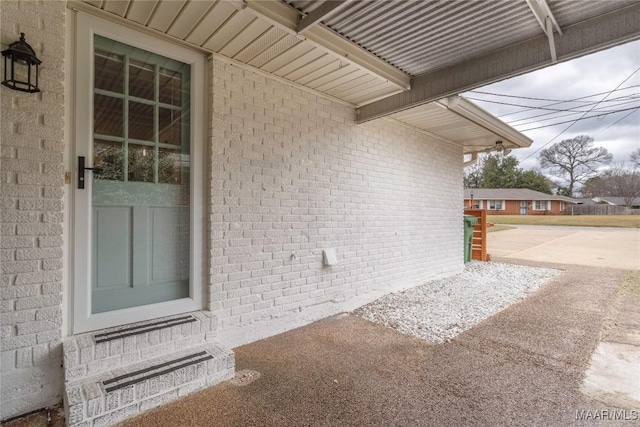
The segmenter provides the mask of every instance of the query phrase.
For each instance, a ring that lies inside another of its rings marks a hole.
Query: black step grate
[[[180,325],[195,322],[197,319],[190,315],[176,318],[150,323],[140,325],[114,331],[105,333],[96,334],[93,336],[96,344],[136,335]]]
[[[166,374],[188,366],[197,364],[209,360],[213,359],[213,356],[205,351],[186,356],[126,374],[103,381],[103,384],[107,393],[135,384],[142,382],[148,379]]]

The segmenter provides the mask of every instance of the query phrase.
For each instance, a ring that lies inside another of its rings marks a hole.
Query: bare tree
[[[640,147],[635,150],[631,152],[630,158],[632,163],[634,167],[640,168]]]
[[[600,165],[610,163],[612,159],[612,155],[604,148],[600,147],[595,147],[593,138],[585,135],[581,135],[574,138],[565,140],[555,144],[548,148],[541,151],[538,158],[542,168],[549,169],[551,173],[564,179],[567,183],[568,192],[573,195],[575,183],[582,183],[591,177],[597,175],[597,167]]]
[[[627,168],[622,165],[616,165],[602,174],[602,184],[604,188],[603,191],[605,196],[613,196],[622,197],[627,207],[631,208],[635,199],[640,197],[640,171]]]

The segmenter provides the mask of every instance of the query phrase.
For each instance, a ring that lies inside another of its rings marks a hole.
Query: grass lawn
[[[550,225],[573,226],[612,227],[640,228],[640,215],[542,215],[538,216],[530,215],[487,215],[487,221],[494,224],[521,225]]]

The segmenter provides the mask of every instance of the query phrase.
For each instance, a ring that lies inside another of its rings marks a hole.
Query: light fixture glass
[[[20,39],[17,42],[11,43],[7,49],[1,52],[4,59],[4,77],[1,84],[15,90],[32,93],[39,92],[38,82],[39,66],[42,62],[37,57],[33,49],[25,40],[25,34],[21,33]]]

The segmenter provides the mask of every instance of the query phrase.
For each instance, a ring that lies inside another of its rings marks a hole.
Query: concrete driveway
[[[528,226],[520,225],[513,229],[488,234],[488,252],[494,258],[503,258],[542,262],[561,263],[633,270],[640,270],[640,229],[617,228],[581,227],[549,226]]]

